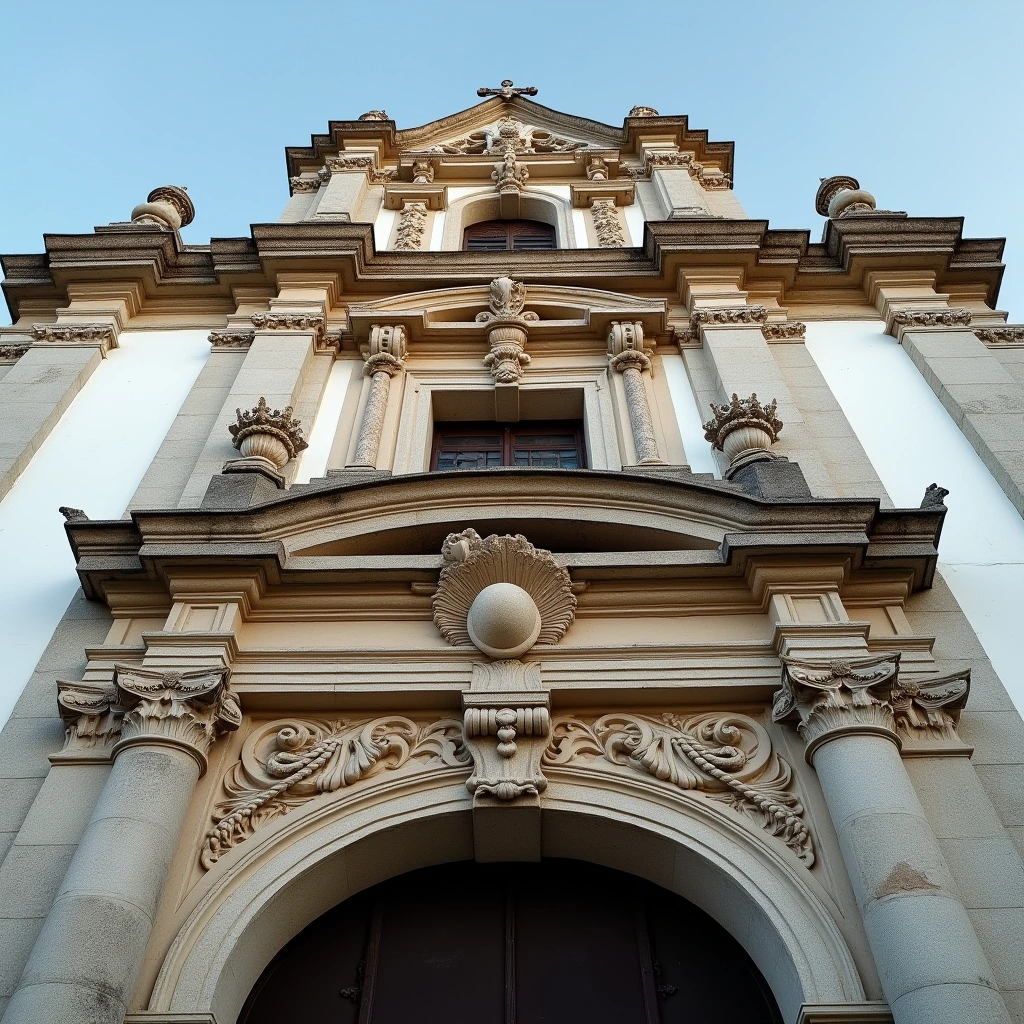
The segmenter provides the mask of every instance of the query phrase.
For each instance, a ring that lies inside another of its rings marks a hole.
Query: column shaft
[[[1,1020],[5,1024],[121,1024],[141,965],[165,880],[199,773],[199,762],[182,746],[140,744],[127,747],[119,753],[27,964],[19,987]]]
[[[897,1024],[946,1024],[953,1021],[975,1024],[1009,1024],[1009,1016],[966,910],[955,893],[954,883],[895,744],[884,736],[841,732],[813,749],[813,761],[837,834],[887,1000]]]
[[[635,366],[626,366],[622,372],[625,391],[638,464],[660,463],[660,459],[651,415],[641,370]]]
[[[369,390],[352,464],[355,467],[375,468],[384,419],[386,413],[390,388],[391,373],[385,370],[378,370],[372,374]]]

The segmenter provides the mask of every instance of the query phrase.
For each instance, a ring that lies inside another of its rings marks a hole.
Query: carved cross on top
[[[534,96],[539,92],[536,87],[529,87],[517,88],[513,86],[512,80],[502,80],[500,88],[494,88],[482,87],[477,90],[477,95],[483,97],[494,95],[499,96],[504,100],[509,100],[514,96],[519,95]]]

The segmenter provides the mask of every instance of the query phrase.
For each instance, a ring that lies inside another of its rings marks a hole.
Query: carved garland
[[[801,815],[805,812],[799,798],[791,792],[792,770],[773,750],[766,732],[753,719],[738,715],[706,714],[684,717],[669,713],[658,716],[617,712],[590,721],[570,715],[554,719],[551,740],[542,757],[543,766],[556,767],[583,765],[598,768],[600,760],[647,773],[682,790],[702,792],[758,821],[763,829],[784,842],[809,868],[814,862],[814,843]]]
[[[416,203],[406,202],[399,218],[394,249],[399,250],[420,250],[422,246],[427,220],[427,206],[423,203]]]
[[[227,771],[222,784],[228,798],[214,805],[213,826],[206,834],[199,859],[203,869],[209,869],[227,852],[253,835],[260,827],[321,793],[331,793],[387,771],[408,767],[418,770],[435,767],[467,769],[473,761],[462,742],[462,726],[457,720],[445,719],[422,724],[398,715],[353,721],[293,720],[274,722],[248,737],[240,760]]]
[[[591,205],[591,209],[597,240],[600,247],[625,247],[627,244],[613,199],[595,199]]]

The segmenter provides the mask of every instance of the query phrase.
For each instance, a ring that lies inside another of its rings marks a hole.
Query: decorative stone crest
[[[815,208],[819,215],[835,219],[857,214],[874,212],[876,205],[875,196],[861,189],[859,182],[856,178],[841,175],[822,179],[815,198]]]
[[[145,669],[115,666],[114,682],[118,704],[124,711],[121,727],[121,736],[114,748],[114,754],[130,745],[158,742],[184,747],[199,763],[201,774],[207,768],[206,756],[215,739],[224,732],[237,729],[241,722],[241,712],[236,696],[227,688],[227,669],[185,671]]]
[[[897,677],[900,655],[893,653],[880,656],[847,660],[803,660],[783,658],[782,687],[774,695],[772,717],[777,723],[795,718],[799,732],[805,741],[807,759],[810,763],[815,749],[827,740],[844,733],[855,733],[881,735],[898,743],[891,696]]]
[[[130,215],[133,224],[151,224],[165,229],[176,230],[191,223],[195,215],[195,208],[184,187],[172,186],[161,186],[150,192],[146,202],[135,207]]]
[[[359,116],[358,120],[363,121],[386,121],[390,119],[385,110],[371,110]]]
[[[433,621],[447,641],[456,647],[473,644],[494,658],[519,658],[536,643],[557,644],[575,617],[576,601],[567,569],[558,565],[549,551],[536,548],[522,535],[491,535],[484,539],[473,529],[447,535],[442,550],[443,564],[433,602]]]
[[[615,200],[611,198],[597,198],[591,201],[591,211],[596,235],[599,247],[625,247],[627,243],[617,210]]]
[[[987,344],[1017,344],[1024,343],[1024,325],[1005,325],[996,327],[977,328],[974,332],[978,339]]]
[[[510,100],[515,96],[533,96],[537,95],[538,91],[537,87],[514,87],[513,80],[503,80],[499,88],[479,87],[476,94],[481,97],[496,96],[506,101]]]
[[[496,164],[491,176],[495,182],[499,193],[506,192],[520,193],[524,189],[529,176],[528,168],[517,163],[517,144],[520,140],[519,126],[513,121],[505,121],[500,124],[498,150],[501,155],[501,161]]]
[[[333,793],[374,777],[401,770],[406,774],[431,769],[468,769],[472,759],[462,742],[462,724],[453,718],[420,723],[399,715],[349,720],[292,719],[270,723],[254,731],[244,743],[239,761],[226,772],[222,785],[226,798],[215,805],[212,828],[207,832],[200,855],[201,866],[208,870],[225,854],[267,824],[319,795]]]
[[[76,346],[81,345],[98,347],[105,351],[116,346],[116,333],[112,324],[96,323],[74,323],[72,324],[37,324],[32,327],[31,334],[36,344],[41,345],[66,346]]]
[[[484,365],[488,367],[496,384],[518,384],[525,368],[530,362],[530,357],[524,352],[528,337],[528,324],[539,321],[539,316],[534,312],[524,310],[527,292],[525,284],[507,277],[498,277],[491,282],[489,292],[489,310],[477,313],[476,322],[488,324],[488,339],[491,350],[484,359]]]
[[[422,248],[427,218],[427,207],[425,203],[411,202],[405,202],[399,217],[394,248],[398,250],[418,250]]]
[[[968,326],[972,321],[972,312],[966,308],[950,307],[935,309],[917,309],[907,308],[893,309],[889,315],[893,324],[905,327],[926,327],[941,326],[945,327]]]
[[[944,507],[944,498],[950,494],[948,489],[939,486],[933,482],[926,489],[920,505],[921,508],[933,508]]]
[[[638,105],[631,108],[628,115],[630,117],[652,117],[659,116],[657,110],[653,107],[641,105]]]
[[[642,772],[688,793],[701,793],[714,800],[718,800],[756,821],[761,827],[784,842],[809,868],[814,862],[814,845],[802,817],[804,810],[798,797],[792,792],[792,769],[773,751],[767,733],[755,720],[743,715],[712,713],[683,716],[672,713],[657,715],[621,712],[590,719],[578,716],[557,717],[553,722],[550,742],[542,758],[543,768],[581,768],[614,772],[624,769]]]
[[[755,453],[762,453],[766,456],[780,434],[783,424],[776,416],[777,404],[775,399],[763,406],[754,392],[748,399],[741,399],[734,392],[729,405],[710,404],[713,415],[712,419],[703,424],[705,439],[711,442],[713,448],[722,451],[731,463],[742,457]]]
[[[762,333],[765,339],[770,342],[791,341],[801,341],[805,339],[806,333],[806,324],[801,322],[793,321],[767,322],[762,325]]]
[[[413,183],[418,184],[428,184],[433,183],[435,175],[435,169],[433,163],[428,159],[417,159],[413,161],[412,170]]]
[[[404,327],[399,325],[392,326],[372,325],[367,348],[364,353],[366,358],[363,368],[363,373],[371,378],[370,388],[357,441],[352,467],[365,468],[375,468],[383,424],[387,408],[391,378],[401,371],[407,348],[407,335]]]
[[[292,407],[288,406],[284,410],[270,409],[262,396],[255,408],[244,412],[236,408],[237,422],[228,426],[234,447],[247,458],[257,458],[268,460],[278,471],[300,452],[309,446],[302,436],[300,421],[292,417]]]
[[[604,159],[598,156],[591,156],[587,161],[586,172],[588,180],[595,181],[606,181],[610,177],[608,164]]]
[[[62,755],[88,759],[90,754],[99,755],[98,759],[105,761],[109,758],[109,747],[120,733],[121,725],[116,692],[113,687],[58,679],[58,709],[65,726],[65,740]]]
[[[254,331],[242,329],[213,330],[208,338],[213,350],[244,350],[250,347],[254,339]]]

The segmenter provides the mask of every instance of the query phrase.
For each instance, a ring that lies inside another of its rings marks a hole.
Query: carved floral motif
[[[290,178],[290,183],[292,194],[303,193],[314,193],[318,191],[322,183],[321,177],[305,178],[296,176]]]
[[[501,161],[496,164],[491,176],[499,191],[522,191],[529,177],[528,167],[518,165],[517,159],[517,143],[520,139],[518,126],[513,123],[503,122],[499,130],[500,141],[497,149],[501,155]]]
[[[686,716],[668,713],[659,716],[631,713],[614,713],[591,720],[575,716],[556,717],[552,725],[551,740],[541,760],[544,767],[586,766],[598,769],[603,763],[645,772],[684,791],[699,792],[723,802],[757,821],[766,831],[782,840],[808,867],[814,863],[814,847],[808,828],[802,819],[803,807],[792,788],[792,770],[772,749],[766,731],[752,719],[741,715],[710,713]]]
[[[269,408],[264,397],[260,397],[256,407],[244,412],[240,409],[236,409],[237,422],[228,426],[234,447],[248,457],[259,456],[268,459],[280,468],[308,446],[302,435],[301,421],[292,418],[292,407],[288,406],[283,410]]]
[[[315,347],[319,350],[327,343],[326,324],[324,316],[320,314],[294,313],[272,311],[251,314],[250,319],[256,329],[262,331],[282,330],[312,332]]]
[[[892,322],[897,325],[915,327],[938,326],[968,326],[972,318],[971,311],[964,308],[949,307],[945,308],[921,310],[908,308],[902,309],[894,309],[891,314]]]
[[[223,330],[212,331],[209,336],[209,342],[214,350],[236,349],[234,350],[248,349],[252,344],[254,337],[254,332],[250,330],[227,329]]]
[[[956,729],[960,714],[968,699],[970,690],[971,670],[967,669],[946,676],[913,682],[897,682],[890,694],[898,734],[906,740],[960,742]]]
[[[596,236],[600,247],[625,247],[627,243],[623,229],[618,216],[614,199],[606,198],[601,198],[592,200],[591,209]]]
[[[406,202],[399,217],[394,248],[398,250],[421,250],[427,221],[427,204],[414,202]]]
[[[526,366],[530,364],[530,357],[524,352],[528,337],[527,324],[540,320],[537,313],[524,310],[527,292],[525,284],[507,277],[498,277],[491,282],[489,290],[489,310],[477,313],[475,321],[488,324],[488,339],[491,350],[484,360],[496,384],[514,384],[518,383]]]
[[[981,341],[988,344],[1011,343],[1024,343],[1024,325],[1005,325],[996,327],[978,328],[973,332]]]
[[[762,325],[762,334],[767,341],[788,341],[803,340],[806,335],[806,324],[801,322],[793,321],[767,322]]]
[[[113,345],[116,340],[115,330],[112,325],[99,323],[78,323],[74,324],[37,324],[32,327],[31,332],[33,339],[38,343],[61,344],[99,344],[103,346]]]
[[[467,625],[468,611],[481,590],[494,583],[513,583],[528,592],[536,604],[541,616],[541,628],[536,643],[555,644],[564,635],[575,615],[576,601],[568,571],[557,563],[549,551],[536,548],[522,535],[492,535],[482,539],[473,528],[447,535],[442,550],[443,565],[432,604],[434,622],[447,641],[454,646],[468,646],[472,644]]]
[[[108,746],[120,735],[121,728],[120,711],[117,707],[117,695],[113,687],[57,679],[58,709],[65,726],[64,752],[89,751]]]
[[[462,726],[457,720],[443,719],[423,724],[400,715],[352,720],[314,720],[298,719],[276,722],[257,730],[246,741],[239,761],[228,770],[222,784],[226,798],[215,805],[212,828],[206,834],[200,856],[201,867],[209,870],[224,854],[253,835],[262,826],[320,794],[335,792],[388,771],[468,767],[472,759],[462,743]]]
[[[14,361],[20,359],[29,349],[31,345],[25,344],[14,344],[8,345],[4,344],[0,344],[0,361]]]

